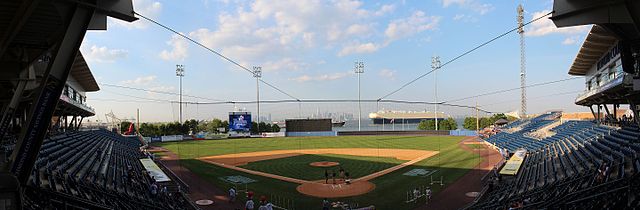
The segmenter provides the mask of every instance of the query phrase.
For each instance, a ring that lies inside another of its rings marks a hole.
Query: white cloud
[[[380,76],[387,79],[394,80],[395,80],[395,76],[397,72],[397,71],[392,70],[388,69],[383,69],[379,72],[379,76]]]
[[[269,61],[265,63],[261,66],[265,73],[266,72],[285,71],[295,71],[302,70],[308,68],[309,65],[306,63],[297,61],[291,58],[286,57],[288,58],[284,58],[277,61]]]
[[[483,15],[493,10],[494,6],[491,4],[485,3],[481,3],[477,0],[442,0],[443,7],[446,8],[452,5],[457,5],[462,8],[469,9]]]
[[[579,36],[578,38],[578,36],[574,36],[572,37],[568,37],[564,40],[563,40],[562,44],[565,45],[573,45],[577,43],[578,43]]]
[[[148,75],[150,76],[139,77],[135,79],[131,80],[125,80],[120,82],[121,84],[128,85],[146,85],[150,84],[156,80],[157,76],[153,75]]]
[[[217,17],[217,28],[201,28],[188,33],[192,37],[206,45],[234,59],[239,59],[241,63],[264,63],[270,60],[277,60],[283,57],[295,57],[308,50],[318,47],[329,49],[349,43],[363,43],[362,38],[375,36],[374,18],[395,11],[395,5],[383,5],[375,9],[364,9],[362,1],[350,0],[322,1],[318,0],[312,1],[286,0],[272,1],[258,0],[247,6],[239,6],[235,11],[221,14]]]
[[[373,14],[376,16],[381,16],[385,15],[394,11],[396,7],[394,7],[396,6],[392,4],[390,5],[382,5],[379,10],[378,10]]]
[[[347,26],[346,32],[345,30],[346,35],[351,35],[363,37],[370,36],[373,31],[373,27],[371,25],[359,24],[353,24],[348,27]]]
[[[458,14],[454,16],[453,19],[454,20],[460,20],[464,18],[466,16],[463,14]]]
[[[441,16],[428,16],[422,11],[416,11],[409,17],[401,19],[397,19],[392,21],[388,25],[385,31],[385,35],[387,38],[387,43],[394,40],[407,37],[426,30],[432,30],[436,29],[441,19]]]
[[[293,78],[291,78],[288,80],[299,82],[320,81],[329,81],[341,79],[351,74],[348,72],[337,72],[339,73],[325,74],[313,76],[305,75]]]
[[[99,47],[95,45],[93,45],[87,50],[83,50],[83,55],[86,60],[90,62],[106,63],[110,63],[114,62],[118,59],[125,58],[128,56],[128,51],[121,49],[109,49],[105,46]]]
[[[163,60],[171,61],[175,61],[184,60],[187,56],[188,58],[188,45],[187,40],[186,40],[182,37],[176,34],[174,34],[171,39],[167,41],[167,45],[171,46],[173,48],[169,51],[165,50],[161,51],[159,55]]]
[[[133,7],[134,11],[152,19],[156,19],[160,14],[162,9],[162,5],[160,2],[149,0],[133,0]],[[116,19],[114,19],[113,23],[116,23],[117,26],[121,26],[130,29],[143,29],[148,27],[149,23],[148,21],[142,19],[132,22],[128,22]],[[109,18],[110,20],[113,18]]]
[[[586,25],[570,27],[558,28],[555,25],[547,16],[543,18],[530,24],[530,26],[525,28],[525,35],[530,36],[543,36],[551,34],[560,34],[569,35],[584,34],[590,30],[590,26]],[[544,11],[534,12],[531,20],[539,18],[549,13],[551,10],[542,10]]]
[[[350,54],[354,54],[371,53],[375,52],[381,48],[381,46],[371,42],[367,42],[369,43],[364,43],[362,44],[358,43],[354,43],[347,45],[342,48],[338,54],[338,56],[345,56]]]

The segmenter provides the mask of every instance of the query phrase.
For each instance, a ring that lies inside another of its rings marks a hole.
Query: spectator
[[[327,198],[324,198],[322,204],[322,209],[325,210],[329,210],[330,208],[330,203]]]
[[[430,187],[427,187],[426,192],[425,190],[426,203],[428,204],[430,202],[432,194],[432,191]]]
[[[163,194],[164,195],[168,193],[168,190],[166,186],[164,186],[161,188],[161,192],[160,190],[161,194]]]
[[[237,194],[235,189],[236,188],[232,186],[229,190],[229,203],[234,203],[236,199]]]
[[[245,210],[253,210],[254,208],[254,201],[252,200],[253,198],[253,192],[251,191],[250,190],[247,194],[247,200],[245,204]]]
[[[272,205],[269,201],[268,203],[266,196],[261,196],[260,201],[260,206],[258,210],[273,210],[273,203]]]
[[[158,185],[157,187],[156,183],[152,183],[150,187],[150,191],[153,196],[156,196],[157,195],[157,191]]]
[[[413,194],[414,198],[413,199],[415,203],[417,203],[418,199],[420,196],[420,192],[417,187],[413,190]]]

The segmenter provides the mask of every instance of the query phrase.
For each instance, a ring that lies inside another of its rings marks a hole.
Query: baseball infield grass
[[[217,166],[195,159],[201,157],[248,152],[280,150],[325,148],[370,148],[413,149],[435,151],[440,151],[438,154],[409,166],[371,180],[376,186],[374,190],[366,194],[352,197],[332,199],[330,201],[338,201],[356,203],[360,206],[374,205],[379,209],[412,209],[421,204],[405,203],[407,191],[418,186],[431,186],[436,196],[443,188],[438,185],[429,185],[429,177],[411,177],[402,174],[414,169],[437,170],[433,175],[434,179],[442,176],[446,187],[464,175],[481,160],[478,155],[461,149],[458,144],[463,137],[443,136],[340,136],[336,137],[298,137],[196,141],[163,143],[159,145],[179,155],[181,164],[196,174],[225,191],[233,185],[218,178],[220,177],[240,175],[258,181],[247,185],[248,189],[253,191],[258,195],[277,196],[291,200],[287,205],[294,205],[295,209],[321,209],[321,198],[308,197],[296,191],[297,184],[241,172],[235,170]],[[317,180],[324,179],[324,168],[309,167],[309,162],[322,161],[331,161],[340,162],[343,168],[351,173],[352,177],[359,177],[394,166],[405,161],[389,158],[323,154],[325,155],[303,155],[277,159],[258,161],[240,167],[258,171],[307,180]]]
[[[407,161],[399,160],[394,158],[376,157],[368,157],[345,155],[335,155],[327,154],[325,155],[304,155],[254,162],[248,164],[240,167],[253,170],[294,178],[305,180],[324,180],[325,169],[330,175],[332,171],[338,175],[341,166],[353,179],[365,176],[394,166]],[[340,166],[328,167],[319,167],[309,166],[310,162],[330,161],[340,163]]]

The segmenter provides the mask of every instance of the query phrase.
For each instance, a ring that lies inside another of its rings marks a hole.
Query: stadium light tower
[[[524,10],[522,4],[520,4],[517,9],[518,17],[517,15],[518,28],[518,32],[520,36],[521,64],[520,74],[521,84],[521,114],[520,112],[521,118],[526,118],[527,107],[526,106],[527,101],[526,94],[526,65],[525,48],[524,25],[524,15],[523,17]]]
[[[358,122],[358,131],[361,131],[361,102],[360,83],[360,76],[363,72],[364,74],[364,62],[360,61],[356,61],[355,64],[354,68],[354,72],[358,75],[358,109],[359,113]]]
[[[259,131],[260,113],[259,93],[259,81],[262,75],[261,76],[262,72],[261,67],[257,66],[254,66],[253,69],[253,77],[257,78],[256,79],[256,86],[257,90],[256,95],[257,101],[256,99],[257,109],[257,118],[256,116],[257,122],[256,120],[257,126],[257,132],[260,133]]]
[[[434,72],[435,84],[435,109],[434,113],[435,123],[435,130],[438,130],[438,119],[437,115],[438,109],[438,94],[437,75],[437,70],[440,68],[441,64],[439,56],[434,56],[436,57],[432,57],[432,68]]]
[[[176,76],[180,77],[179,78],[179,87],[180,91],[179,102],[179,121],[181,124],[183,123],[182,118],[182,78],[184,77],[185,73],[184,65],[182,65],[178,64],[177,66],[176,64]]]

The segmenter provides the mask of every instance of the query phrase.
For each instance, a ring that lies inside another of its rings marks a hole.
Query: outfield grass
[[[337,137],[300,137],[222,140],[177,142],[158,144],[176,153],[182,158],[181,164],[195,173],[222,189],[228,189],[232,185],[218,178],[224,176],[241,175],[258,181],[248,185],[249,189],[255,191],[257,195],[276,195],[290,198],[295,201],[296,209],[317,209],[322,199],[304,196],[296,191],[297,184],[290,183],[269,178],[248,174],[225,168],[216,166],[194,159],[199,157],[246,152],[300,149],[327,148],[379,148],[412,149],[439,151],[439,154],[412,165],[371,180],[376,186],[375,190],[363,195],[335,200],[356,203],[365,206],[373,204],[380,209],[412,209],[418,204],[404,203],[407,191],[417,186],[428,186],[428,178],[410,177],[402,174],[415,168],[424,168],[430,170],[437,170],[432,176],[437,177],[444,176],[445,187],[465,174],[480,161],[478,155],[461,149],[457,144],[463,137],[441,136],[418,137],[402,136],[341,136]],[[297,169],[279,173],[277,167],[269,168],[273,163],[286,165],[283,159],[268,160],[261,164],[256,163],[245,166],[255,169],[293,177],[298,176],[303,177],[308,176],[312,179],[317,179],[315,175],[306,175]],[[335,156],[338,158],[345,158],[347,162],[354,161],[367,161],[372,162],[379,161],[375,164],[369,163],[367,165],[381,165],[394,163],[391,158]],[[435,194],[442,190],[437,184],[432,187]],[[323,169],[319,176],[323,179],[324,174]],[[297,158],[312,158],[305,155]],[[379,170],[377,168],[364,170]],[[304,161],[300,161],[301,168]]]
[[[329,174],[334,171],[338,177],[339,169],[341,166],[353,179],[368,175],[394,166],[407,161],[384,157],[369,157],[346,155],[322,154],[324,155],[302,155],[284,158],[252,162],[246,165],[240,167],[263,172],[294,178],[305,180],[325,180],[324,175],[326,169]],[[310,162],[330,161],[340,163],[340,166],[330,167],[321,167],[309,166]]]

